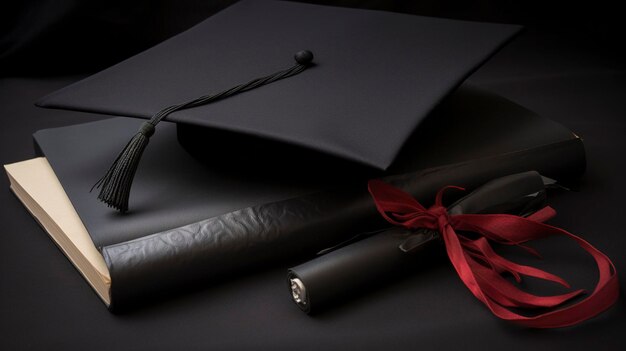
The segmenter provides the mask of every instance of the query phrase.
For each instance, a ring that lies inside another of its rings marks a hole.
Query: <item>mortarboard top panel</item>
[[[37,104],[44,107],[78,110],[123,116],[147,118],[167,106],[217,92],[288,67],[294,63],[293,54],[304,49],[314,52],[314,65],[298,75],[203,106],[175,112],[167,117],[169,121],[232,131],[299,145],[380,169],[386,169],[392,162],[409,136],[434,107],[443,98],[520,30],[520,26],[459,21],[383,12],[274,1],[248,1],[239,2],[190,29],[146,51],[101,72],[42,98]]]

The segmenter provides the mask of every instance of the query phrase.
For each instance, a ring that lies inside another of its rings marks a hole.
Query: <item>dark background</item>
[[[0,24],[0,72],[6,76],[33,76],[91,72],[105,68],[164,40],[192,26],[235,1],[231,0],[94,0],[88,1],[70,0],[4,1],[1,13],[5,17]],[[492,22],[524,24],[532,32],[550,33],[562,40],[574,41],[594,50],[602,50],[599,54],[625,58],[620,53],[624,45],[624,28],[623,15],[615,1],[580,1],[445,0],[409,1],[355,0],[333,1],[307,1],[305,2],[350,7],[375,9],[431,16]]]
[[[406,277],[316,317],[307,317],[287,300],[283,266],[223,282],[213,287],[185,294],[124,315],[111,315],[93,292],[8,189],[5,177],[0,182],[0,349],[136,349],[364,349],[447,349],[470,348],[526,350],[531,349],[623,349],[626,320],[623,298],[607,313],[576,327],[546,331],[526,330],[496,320],[462,285],[445,259],[436,255],[413,271],[402,272]],[[560,212],[552,223],[580,234],[612,258],[623,281],[626,267],[624,225],[626,189],[624,184],[626,140],[626,61],[622,12],[610,2],[495,1],[316,1],[320,3],[471,20],[524,24],[527,30],[471,77],[469,82],[509,98],[545,116],[561,122],[585,139],[589,168],[574,192],[553,194],[549,202]],[[95,115],[38,109],[31,104],[35,99],[141,51],[189,27],[228,5],[233,1],[48,1],[4,1],[0,9],[0,163],[5,164],[33,157],[31,134],[39,129],[73,124],[103,118]],[[544,263],[578,286],[593,287],[594,265],[573,247],[560,241],[539,244],[548,257],[558,257],[563,264]]]

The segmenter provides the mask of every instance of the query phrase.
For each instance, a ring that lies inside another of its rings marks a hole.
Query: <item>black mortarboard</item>
[[[392,163],[406,140],[434,107],[473,71],[520,30],[520,26],[459,21],[382,12],[273,1],[240,1],[189,30],[121,63],[38,100],[38,106],[77,110],[132,117],[151,118],[155,125],[161,117],[185,126],[206,127],[255,136],[315,150],[378,169],[385,169]],[[123,211],[127,209],[130,185],[142,151],[154,129],[145,123],[102,180],[100,198],[109,205]]]

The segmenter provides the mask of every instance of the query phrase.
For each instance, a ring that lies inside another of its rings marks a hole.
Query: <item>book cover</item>
[[[146,153],[133,198],[135,211],[121,215],[101,205],[89,191],[100,170],[106,166],[111,149],[122,139],[129,123],[127,119],[119,118],[73,126],[41,131],[35,134],[36,148],[45,161],[37,161],[41,170],[49,163],[48,173],[32,173],[30,183],[39,177],[58,185],[28,192],[33,201],[13,190],[50,234],[50,226],[27,203],[38,203],[49,217],[54,217],[38,194],[56,188],[57,198],[65,198],[63,207],[75,216],[74,222],[82,224],[93,248],[99,252],[109,275],[107,302],[113,307],[123,309],[140,300],[169,291],[184,291],[181,287],[206,282],[291,257],[310,257],[321,249],[331,246],[361,232],[375,229],[382,225],[368,196],[365,184],[370,175],[360,173],[337,175],[320,165],[318,169],[319,179],[308,173],[297,179],[289,164],[285,164],[285,177],[275,170],[270,177],[243,176],[234,179],[232,170],[201,162],[188,155],[177,141],[174,126],[165,125],[164,133]],[[399,157],[387,172],[375,175],[407,190],[422,201],[428,201],[440,186],[450,184],[462,185],[470,189],[495,177],[528,170],[536,170],[555,179],[564,180],[574,178],[584,171],[584,150],[581,140],[564,127],[503,98],[468,86],[463,86],[444,101],[407,142]],[[24,178],[8,170],[14,184],[22,184]]]

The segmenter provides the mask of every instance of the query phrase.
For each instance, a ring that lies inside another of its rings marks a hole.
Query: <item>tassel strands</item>
[[[150,122],[144,122],[139,130],[127,144],[110,167],[104,176],[92,187],[91,192],[95,188],[100,188],[98,199],[109,206],[114,208],[123,213],[128,211],[128,205],[131,186],[139,164],[142,155],[149,142],[149,138],[154,134],[155,128]]]

